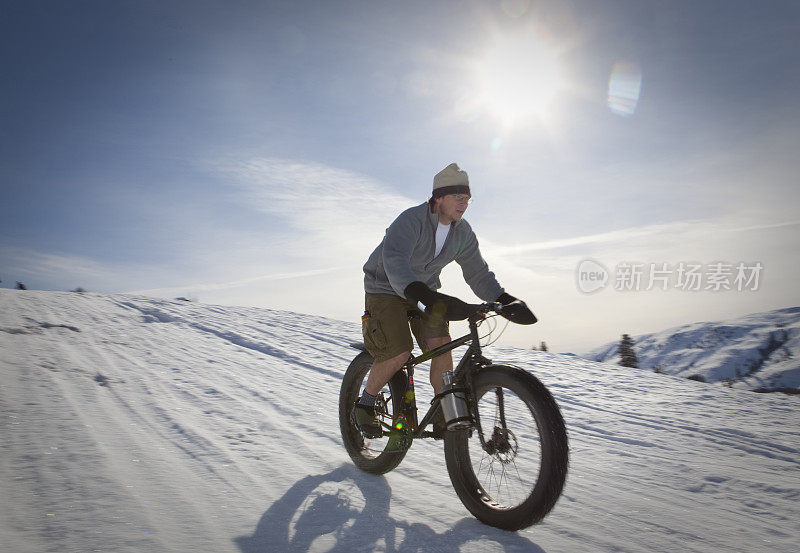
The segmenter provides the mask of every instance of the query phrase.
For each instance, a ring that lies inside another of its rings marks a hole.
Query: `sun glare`
[[[541,41],[532,36],[527,36],[499,39],[478,63],[476,73],[478,90],[480,95],[479,102],[506,126],[509,127],[531,117],[547,118],[552,101],[563,84],[556,52]]]

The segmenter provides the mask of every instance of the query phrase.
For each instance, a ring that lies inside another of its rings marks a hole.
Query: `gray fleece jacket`
[[[431,212],[427,202],[402,212],[388,228],[382,241],[372,253],[364,266],[366,293],[394,294],[405,298],[404,290],[411,282],[421,281],[434,291],[441,287],[440,276],[442,268],[454,260],[460,265],[466,282],[477,296],[484,301],[495,301],[504,291],[480,254],[477,238],[468,223],[464,219],[451,223],[449,232],[440,254],[435,259],[435,238],[438,222],[438,215]]]

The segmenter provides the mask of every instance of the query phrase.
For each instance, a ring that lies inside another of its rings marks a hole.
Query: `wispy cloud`
[[[234,298],[245,303],[250,294],[273,297],[279,283],[300,279],[318,283],[309,285],[313,289],[325,289],[339,268],[347,268],[357,289],[361,278],[360,267],[380,240],[385,229],[399,212],[413,205],[414,201],[394,191],[386,184],[361,174],[320,164],[270,158],[231,158],[216,162],[212,167],[213,173],[230,185],[230,199],[237,206],[230,215],[256,211],[265,215],[262,228],[227,226],[216,228],[203,223],[202,210],[186,222],[197,234],[174,254],[172,263],[123,263],[84,256],[45,252],[5,245],[0,246],[0,256],[4,280],[25,280],[44,288],[67,288],[77,286],[99,291],[146,293],[162,296],[200,294],[205,298]],[[203,202],[202,209],[212,209]]]
[[[783,228],[796,226],[800,226],[800,221],[788,221],[786,222],[757,225],[729,229],[730,231],[737,232],[742,232],[760,230],[765,230]]]
[[[682,234],[687,232],[701,230],[716,225],[701,221],[682,221],[672,223],[634,227],[567,238],[517,244],[509,246],[494,246],[492,251],[498,255],[518,255],[523,253],[559,249],[578,246],[621,243],[636,239],[645,239],[649,237]]]
[[[4,276],[19,279],[33,279],[45,281],[73,282],[77,285],[90,286],[90,283],[106,282],[119,276],[119,271],[112,267],[85,256],[45,253],[27,248],[8,246],[0,246],[0,259],[2,260]]]
[[[317,163],[262,157],[228,156],[206,164],[205,168],[228,190],[216,200],[226,202],[225,213],[247,219],[247,225],[222,226],[225,239],[214,238],[211,243],[201,242],[186,251],[180,266],[197,268],[188,278],[186,269],[160,281],[166,286],[148,279],[126,289],[132,293],[171,297],[179,295],[198,297],[204,301],[232,304],[255,305],[333,315],[358,311],[362,301],[361,268],[368,255],[381,239],[386,228],[399,212],[413,205],[414,201],[394,191],[386,184],[362,174]],[[262,215],[254,221],[253,213]]]
[[[233,289],[274,281],[287,280],[293,280],[323,275],[331,273],[338,269],[335,267],[328,268],[294,272],[288,272],[262,275],[250,278],[227,282],[196,284],[191,284],[177,287],[159,288],[155,288],[140,290],[132,290],[127,293],[136,294],[170,295],[179,294],[188,294]]]
[[[523,243],[506,246],[492,245],[492,252],[497,255],[510,256],[533,252],[539,252],[584,246],[609,245],[619,245],[628,244],[634,241],[647,241],[668,239],[671,243],[676,240],[687,239],[691,236],[706,236],[722,233],[739,233],[762,230],[785,228],[800,225],[800,221],[788,221],[779,223],[742,226],[722,220],[713,221],[694,220],[652,225],[647,225],[560,239]]]
[[[216,163],[216,170],[228,175],[241,204],[274,217],[273,229],[278,229],[282,223],[293,233],[291,242],[292,254],[305,257],[331,259],[354,256],[366,258],[365,248],[374,247],[388,225],[399,212],[413,205],[413,201],[391,190],[388,185],[361,174],[316,163],[309,163],[270,158],[227,159]]]

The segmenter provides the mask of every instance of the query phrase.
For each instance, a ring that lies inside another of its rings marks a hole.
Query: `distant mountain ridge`
[[[736,387],[764,391],[787,391],[800,389],[800,306],[747,315],[730,321],[700,322],[675,327],[659,332],[634,337],[634,349],[639,360],[639,368],[653,370],[667,374],[704,380],[708,382],[727,382]],[[619,363],[618,342],[614,342],[580,355],[586,359],[608,363]]]

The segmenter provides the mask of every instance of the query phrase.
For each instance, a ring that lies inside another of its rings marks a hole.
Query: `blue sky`
[[[669,326],[800,304],[795,273],[800,268],[798,160],[800,145],[800,6],[795,2],[506,2],[116,2],[4,1],[0,6],[0,56],[4,75],[0,85],[0,277],[3,288],[23,280],[29,288],[190,296],[204,302],[281,308],[357,321],[363,305],[361,267],[397,212],[426,200],[434,174],[454,160],[470,174],[474,200],[466,216],[479,236],[484,256],[510,293],[527,300],[542,321],[532,328],[508,328],[502,343],[525,346],[547,341],[555,351],[584,350],[620,336],[660,330]],[[761,263],[764,268],[757,291],[605,290],[587,296],[576,286],[576,266],[589,257],[612,271],[620,263]],[[445,291],[473,300],[455,265],[444,273]],[[610,82],[629,110],[621,114],[609,106]]]

